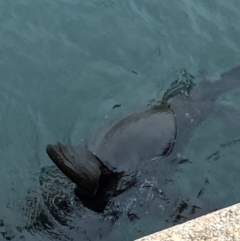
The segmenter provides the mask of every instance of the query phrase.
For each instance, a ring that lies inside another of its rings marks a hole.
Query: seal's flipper
[[[82,146],[70,146],[62,145],[60,142],[55,145],[47,145],[46,150],[48,154],[51,159],[66,176],[80,188],[81,188],[86,196],[94,196],[98,189],[99,184],[99,180],[101,173],[101,166],[102,166],[101,162],[97,159],[95,155],[84,147]]]
[[[201,98],[198,99],[201,101],[209,101],[213,102],[217,100],[220,95],[223,94],[240,87],[240,65],[236,67],[225,73],[221,74],[220,79],[215,81],[211,81],[207,79],[205,79],[198,83],[198,87],[200,87],[192,91],[193,96],[195,96],[195,99],[199,94],[199,93],[195,93],[200,91],[200,95]]]
[[[215,87],[219,93],[220,94],[225,93],[229,91],[233,90],[240,87],[240,65],[236,67],[225,73],[221,74],[221,79],[212,83],[216,86]]]

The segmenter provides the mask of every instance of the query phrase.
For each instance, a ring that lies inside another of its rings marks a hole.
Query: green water
[[[42,199],[39,183],[39,175],[41,168],[53,165],[45,153],[46,144],[58,141],[78,143],[86,136],[108,120],[147,105],[149,100],[159,98],[172,82],[180,70],[185,69],[195,77],[196,82],[200,81],[199,71],[204,71],[207,78],[213,81],[219,80],[221,74],[240,64],[240,4],[238,0],[200,1],[187,0],[167,1],[124,0],[120,1],[108,0],[91,0],[87,1],[77,0],[24,0],[14,1],[0,0],[0,7],[0,139],[0,175],[1,179],[0,190],[0,240],[98,240],[131,240],[166,227],[159,213],[159,226],[156,216],[147,215],[143,218],[132,222],[124,214],[112,225],[101,226],[101,231],[104,235],[99,237],[99,216],[86,210],[78,216],[78,204],[73,204],[76,215],[68,216],[65,224],[58,223],[47,209]],[[197,193],[204,187],[201,203],[211,199],[213,209],[219,203],[215,200],[221,200],[222,207],[239,202],[238,177],[239,140],[240,136],[238,117],[230,126],[217,116],[210,116],[195,132],[184,152],[179,154],[195,163],[194,168],[182,167],[184,175],[175,175],[180,184],[174,188],[180,187],[182,193]],[[52,228],[42,225],[30,225],[34,219],[30,214],[35,213],[35,209],[45,211],[53,224]],[[221,96],[219,102],[239,110],[239,89]],[[218,151],[218,159],[210,158],[214,164],[207,163],[205,158]],[[88,221],[90,227],[85,235],[81,229]],[[28,196],[40,206],[27,204]],[[150,214],[156,213],[154,204],[148,210]],[[121,104],[120,108],[111,108],[117,104]],[[211,186],[203,183],[206,178]],[[221,185],[224,191],[219,190]]]

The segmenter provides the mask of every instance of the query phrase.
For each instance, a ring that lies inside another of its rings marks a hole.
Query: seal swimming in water
[[[110,198],[119,194],[133,185],[136,181],[137,171],[141,164],[150,159],[156,157],[166,156],[171,150],[173,146],[176,134],[175,118],[172,110],[166,102],[165,102],[142,111],[130,115],[120,120],[115,121],[89,138],[83,146],[67,146],[60,143],[56,145],[48,145],[46,149],[49,156],[65,175],[69,177],[77,186],[75,190],[76,194],[80,197],[83,202],[86,198],[86,205],[93,210],[101,212],[104,208]],[[94,204],[90,202],[94,199]]]
[[[76,184],[75,192],[85,206],[97,212],[102,212],[111,198],[116,196],[136,184],[138,171],[152,159],[166,157],[174,148],[174,153],[179,153],[186,145],[195,130],[209,114],[213,113],[218,114],[223,111],[221,106],[216,101],[219,95],[239,86],[240,67],[238,66],[228,73],[221,75],[221,79],[214,82],[204,79],[195,86],[192,83],[192,76],[186,76],[191,83],[175,81],[170,88],[159,102],[143,110],[111,123],[97,132],[86,140],[83,144],[78,146],[66,145],[59,143],[55,145],[47,145],[46,150],[50,158],[69,179]],[[230,108],[225,107],[227,112],[231,112]]]

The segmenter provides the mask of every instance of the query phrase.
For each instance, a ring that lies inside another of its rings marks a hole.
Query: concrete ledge
[[[240,203],[235,205],[231,206],[206,215],[192,220],[187,222],[161,231],[145,237],[136,240],[139,241],[240,241]]]

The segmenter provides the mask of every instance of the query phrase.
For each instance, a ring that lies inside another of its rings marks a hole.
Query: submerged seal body
[[[147,162],[154,158],[165,156],[169,154],[174,144],[177,129],[176,127],[174,114],[170,107],[167,103],[162,103],[130,115],[124,118],[110,124],[93,135],[82,146],[72,146],[59,143],[55,145],[49,145],[45,148],[49,156],[65,175],[69,177],[77,186],[75,192],[77,195],[86,206],[95,211],[102,212],[107,204],[110,198],[119,194],[133,185],[136,181],[138,170],[142,165],[147,165]]]
[[[204,79],[191,89],[187,88],[176,91],[174,84],[163,100],[148,108],[111,123],[88,138],[83,144],[78,146],[66,145],[59,143],[55,145],[48,145],[45,149],[52,160],[69,179],[76,184],[75,192],[85,206],[97,212],[102,212],[105,208],[111,198],[116,196],[136,184],[138,171],[145,165],[148,165],[151,159],[167,156],[172,152],[176,157],[187,144],[195,129],[212,113],[218,115],[224,112],[221,106],[217,102],[219,95],[240,86],[239,75],[240,77],[240,68],[239,66],[220,76],[220,80],[214,82]],[[235,113],[228,107],[224,107],[228,113]],[[183,90],[187,90],[186,94]]]

